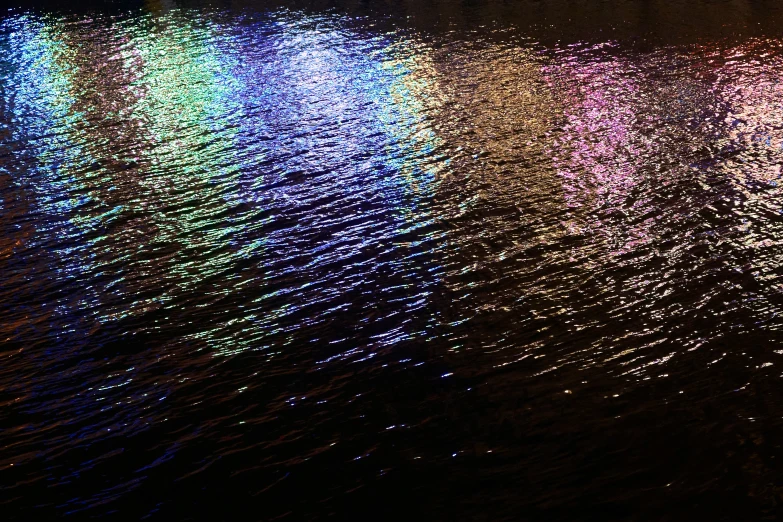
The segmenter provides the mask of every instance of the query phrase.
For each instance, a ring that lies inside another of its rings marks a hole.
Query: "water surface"
[[[783,514],[781,347],[783,207],[779,185],[783,163],[783,38],[779,8],[763,2],[433,2],[387,5],[380,2],[188,3],[169,0],[59,8],[40,2],[2,12],[0,25],[0,504],[10,519],[111,517],[124,519],[307,520],[356,516],[446,520],[756,520]]]

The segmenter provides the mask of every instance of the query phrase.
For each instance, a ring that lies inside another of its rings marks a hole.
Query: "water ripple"
[[[89,15],[10,11],[0,19],[0,351],[1,499],[13,520],[32,509],[45,518],[62,515],[233,519],[250,507],[262,518],[314,519],[321,513],[370,513],[377,500],[405,494],[389,511],[439,519],[476,518],[590,519],[607,509],[621,519],[760,517],[775,512],[780,501],[778,359],[783,297],[777,251],[783,218],[779,197],[783,146],[780,40],[751,32],[663,42],[653,33],[645,42],[600,33],[553,42],[539,36],[556,30],[479,21],[493,12],[492,1],[476,11],[477,23],[411,22],[328,10],[168,9],[165,2],[148,2],[144,9]]]

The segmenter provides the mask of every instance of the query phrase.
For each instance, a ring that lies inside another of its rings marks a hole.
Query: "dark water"
[[[0,35],[0,505],[3,520],[111,518],[173,520],[637,520],[773,520],[783,516],[783,197],[783,12],[775,2],[527,1],[192,3],[163,0],[60,7],[39,0],[1,12]]]

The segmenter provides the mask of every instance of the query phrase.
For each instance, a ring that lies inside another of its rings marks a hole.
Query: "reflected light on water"
[[[483,518],[490,500],[502,520],[530,508],[544,520],[596,518],[608,504],[621,514],[656,505],[690,517],[769,513],[780,504],[765,484],[775,484],[780,431],[777,349],[782,313],[780,256],[783,216],[779,192],[783,149],[780,39],[751,32],[689,36],[690,21],[668,40],[653,28],[649,38],[637,38],[648,18],[673,23],[691,5],[642,16],[635,1],[618,7],[625,21],[615,29],[520,23],[511,6],[488,0],[434,17],[405,2],[386,18],[350,1],[342,8],[189,7],[170,0],[145,0],[123,10],[68,14],[16,9],[0,17],[0,321],[3,440],[0,463],[9,504],[52,518],[71,515],[222,519],[263,503],[263,516],[307,520],[328,509],[352,515],[402,486],[421,518]],[[756,20],[749,4],[733,2],[738,20]],[[699,512],[681,507],[695,497]],[[548,17],[545,5],[529,15]]]

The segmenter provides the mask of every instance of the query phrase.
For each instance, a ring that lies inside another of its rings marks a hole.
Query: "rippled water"
[[[11,519],[113,517],[128,519],[299,520],[351,517],[456,520],[754,520],[783,516],[781,328],[783,324],[783,203],[780,184],[783,161],[783,38],[775,33],[783,16],[764,2],[509,4],[491,0],[464,3],[284,5],[256,4],[198,6],[167,0],[66,12],[39,6],[4,12],[0,22],[0,510]]]

